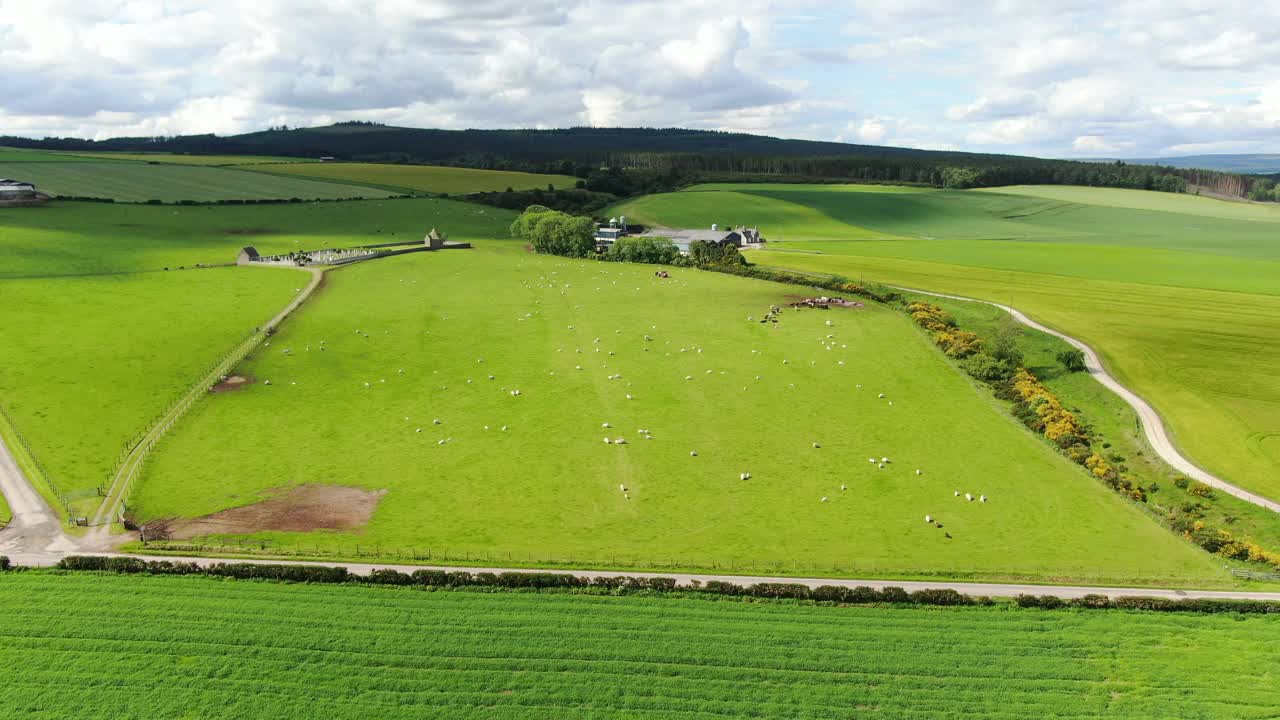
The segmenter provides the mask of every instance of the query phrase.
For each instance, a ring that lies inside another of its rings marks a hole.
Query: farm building
[[[238,254],[236,264],[239,265],[246,265],[259,260],[261,256],[255,247],[249,246],[241,249],[240,253]]]
[[[731,245],[741,248],[747,248],[754,247],[766,242],[757,228],[748,228],[740,226],[732,230],[722,230],[713,224],[710,230],[678,229],[665,229],[659,228],[647,230],[642,236],[651,237],[663,237],[671,239],[673,243],[683,251],[687,251],[688,247],[691,242],[699,240],[716,245]]]
[[[618,218],[611,218],[607,226],[601,224],[597,226],[594,239],[596,240],[597,250],[604,251],[618,239],[627,234],[627,226],[625,216]]]
[[[48,200],[48,196],[38,192],[33,183],[10,179],[0,179],[0,204],[8,204],[21,205],[38,203]]]

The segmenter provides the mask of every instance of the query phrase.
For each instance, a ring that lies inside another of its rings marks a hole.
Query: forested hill
[[[639,189],[633,182],[609,182],[601,178],[601,167],[662,180],[644,182],[645,189],[704,179],[763,179],[783,181],[859,181],[906,183],[959,188],[1021,184],[1070,184],[1138,188],[1182,192],[1200,187],[1228,195],[1244,196],[1254,179],[1240,174],[1113,162],[1081,162],[1017,156],[937,151],[786,139],[737,133],[684,129],[621,128],[574,128],[550,130],[451,130],[404,128],[357,121],[316,128],[279,128],[233,136],[200,135],[156,138],[119,138],[97,141],[74,138],[32,139],[0,136],[0,146],[79,151],[144,151],[207,154],[265,155],[436,164],[570,174],[589,180],[600,190],[627,195]]]

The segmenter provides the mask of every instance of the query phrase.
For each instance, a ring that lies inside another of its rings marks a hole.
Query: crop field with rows
[[[283,584],[184,577],[113,576],[35,572],[0,574],[0,659],[8,676],[0,688],[0,707],[20,718],[63,718],[72,707],[99,717],[312,718],[321,707],[325,718],[854,718],[1270,718],[1280,703],[1274,668],[1280,667],[1280,625],[1269,617],[984,608],[829,607],[720,598],[632,597]]]

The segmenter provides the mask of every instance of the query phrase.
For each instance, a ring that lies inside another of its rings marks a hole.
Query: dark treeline
[[[349,122],[326,127],[289,129],[283,126],[260,132],[224,137],[212,135],[123,138],[95,141],[76,138],[0,138],[0,145],[50,150],[158,152],[263,155],[427,164],[572,175],[583,180],[582,189],[622,196],[658,191],[701,180],[742,178],[780,182],[868,182],[901,183],[957,189],[1022,184],[1061,184],[1187,192],[1203,191],[1234,197],[1248,197],[1259,177],[1225,172],[1112,162],[1089,162],[795,140],[704,130],[636,128],[572,128],[553,130],[450,130],[389,127],[373,123]]]

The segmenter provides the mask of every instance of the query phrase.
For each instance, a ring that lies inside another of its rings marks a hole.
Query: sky
[[[1149,157],[1212,153],[1280,152],[1280,2],[1230,3],[1183,0],[1003,0],[985,3],[855,0],[845,2],[508,0],[220,0],[216,1],[0,0],[0,135],[104,137],[243,132],[359,119],[413,127],[462,128],[600,126],[693,127],[868,144],[1068,157]]]

